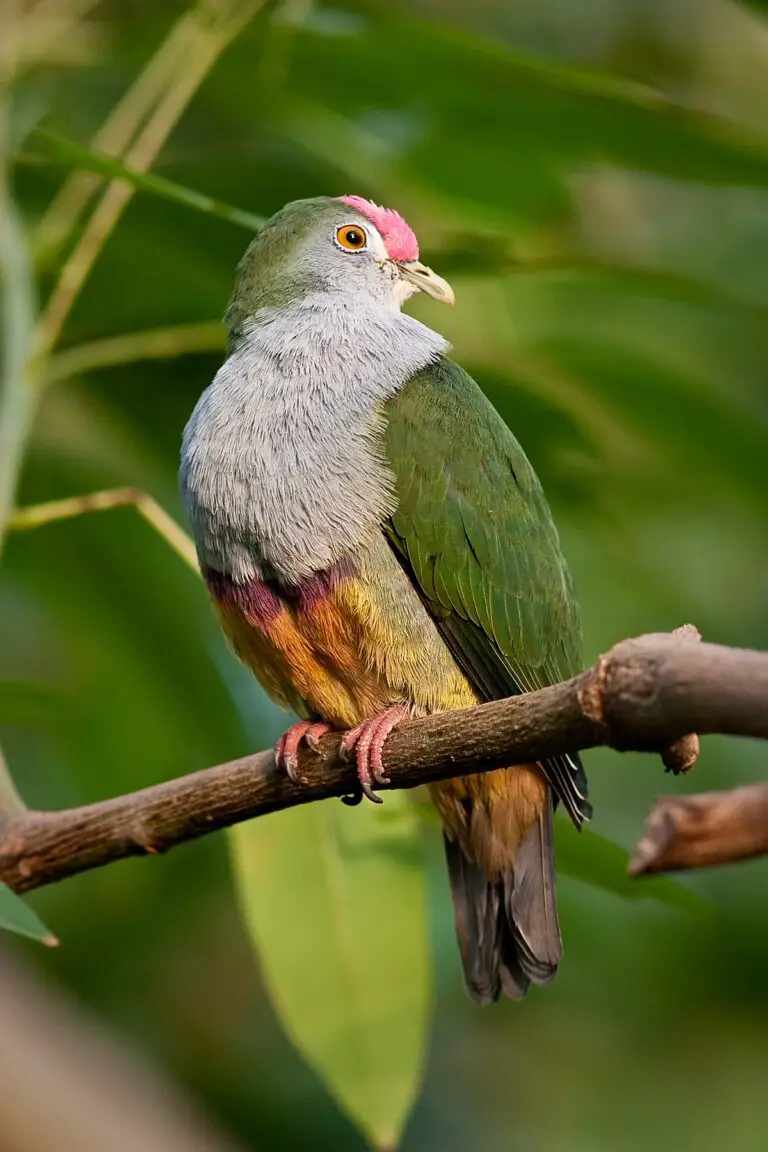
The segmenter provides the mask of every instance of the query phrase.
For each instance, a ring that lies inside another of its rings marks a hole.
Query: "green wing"
[[[581,670],[580,616],[570,577],[542,488],[520,445],[475,382],[457,365],[444,357],[412,378],[386,406],[385,454],[396,477],[398,508],[385,528],[389,539],[458,663],[482,699],[498,698],[539,688],[573,676]],[[578,755],[554,758],[543,766],[553,788],[577,824],[589,815],[584,774]]]

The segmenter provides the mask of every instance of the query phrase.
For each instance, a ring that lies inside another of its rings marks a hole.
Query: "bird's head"
[[[418,239],[398,212],[378,206],[356,195],[337,198],[317,198],[291,202],[273,216],[249,247],[238,268],[234,292],[227,315],[227,323],[235,330],[260,309],[286,307],[311,294],[328,293],[396,309],[418,290],[450,304],[455,298],[448,283],[419,261]]]

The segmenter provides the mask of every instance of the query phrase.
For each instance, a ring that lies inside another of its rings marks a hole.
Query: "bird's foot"
[[[389,784],[390,780],[384,773],[382,757],[383,746],[387,738],[397,725],[410,714],[405,704],[397,704],[372,717],[367,718],[343,736],[340,747],[340,755],[347,760],[354,750],[360,786],[363,794],[373,803],[383,803],[382,799],[374,790],[374,784]]]
[[[331,725],[325,723],[300,721],[295,724],[282,735],[275,746],[274,753],[275,761],[279,770],[284,770],[293,783],[297,783],[298,753],[301,743],[305,742],[313,751],[317,750],[318,742],[321,737],[333,730]]]

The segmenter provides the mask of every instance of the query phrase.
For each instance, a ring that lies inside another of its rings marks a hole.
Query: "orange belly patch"
[[[359,622],[350,616],[343,588],[357,578],[350,574],[324,576],[324,587],[319,588],[309,581],[291,597],[282,596],[260,582],[239,586],[217,574],[205,573],[222,626],[237,656],[248,665],[268,692],[280,702],[301,713],[310,710],[340,729],[348,728],[393,702],[392,694],[364,659],[364,645],[360,643]]]

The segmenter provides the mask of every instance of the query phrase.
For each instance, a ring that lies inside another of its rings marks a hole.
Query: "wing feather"
[[[574,675],[581,669],[580,618],[571,580],[541,486],[520,445],[472,378],[453,362],[444,357],[412,378],[386,406],[385,454],[395,475],[398,507],[386,527],[387,538],[418,590],[459,666],[483,700],[534,690]],[[554,791],[577,826],[589,817],[586,778],[577,754],[555,757],[541,765]]]

